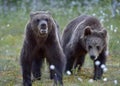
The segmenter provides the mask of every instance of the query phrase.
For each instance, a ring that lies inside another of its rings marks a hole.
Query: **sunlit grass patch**
[[[14,69],[15,70],[8,71],[10,70],[0,72],[0,77],[1,75],[0,80],[2,84],[4,84],[15,83],[13,84],[21,83],[20,80],[21,82],[20,78],[21,80],[21,76],[19,76],[20,71],[19,73],[19,71]]]
[[[0,50],[1,55],[5,56],[3,55],[7,56],[20,57],[18,56],[21,48],[21,46],[20,46],[22,42],[21,39],[22,41],[22,36],[18,35],[20,36],[15,36],[17,35],[14,36],[10,34],[6,35],[2,37],[1,36],[0,47],[1,45]]]

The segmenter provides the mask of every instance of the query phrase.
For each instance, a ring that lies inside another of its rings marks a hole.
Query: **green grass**
[[[110,54],[108,58],[107,57],[107,62],[108,72],[104,73],[103,78],[107,76],[108,80],[107,82],[102,81],[104,80],[96,81],[92,82],[94,83],[89,83],[88,81],[93,75],[93,66],[92,61],[91,61],[87,55],[85,63],[81,71],[77,74],[72,75],[70,76],[64,75],[64,85],[67,86],[114,86],[114,84],[113,82],[115,79],[118,80],[118,84],[120,84],[120,39],[120,16],[118,15],[114,18],[111,17],[111,15],[110,4],[100,5],[98,4],[96,5],[89,7],[69,7],[71,8],[66,7],[62,7],[58,9],[56,8],[48,8],[50,9],[47,9],[51,11],[54,18],[59,23],[61,31],[68,23],[70,21],[74,18],[82,14],[94,15],[100,19],[105,27],[108,31],[110,40],[109,41],[109,48]],[[19,56],[22,45],[23,40],[24,36],[24,29],[26,24],[29,19],[29,13],[25,13],[21,10],[16,11],[18,12],[8,12],[8,15],[1,14],[0,17],[0,86],[21,86],[22,80],[21,71],[19,61]],[[53,82],[49,79],[49,73],[45,64],[43,67],[42,73],[43,71],[42,79],[41,81],[37,81],[33,83],[33,86],[52,86]],[[79,76],[83,80],[82,82],[78,80]],[[114,32],[116,28],[116,30],[118,31]]]

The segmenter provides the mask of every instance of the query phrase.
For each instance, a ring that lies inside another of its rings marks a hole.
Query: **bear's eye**
[[[47,18],[44,20],[48,22],[48,18]]]
[[[89,45],[88,48],[91,49],[93,47]]]
[[[38,22],[40,22],[40,19],[35,20]]]
[[[97,50],[100,50],[100,46],[96,46]]]

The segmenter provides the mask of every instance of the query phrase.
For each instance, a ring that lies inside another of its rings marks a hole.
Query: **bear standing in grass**
[[[92,79],[96,80],[101,78],[103,73],[103,68],[102,70],[101,65],[106,63],[106,59],[107,55],[106,56],[107,48],[107,32],[102,26],[98,19],[95,18],[95,17],[84,15],[83,15],[76,18],[69,23],[65,29],[62,36],[62,46],[66,56],[67,60],[66,71],[69,70],[72,72],[72,68],[74,68],[78,67],[79,71],[82,65],[83,65],[86,54],[88,53],[91,59],[93,60],[94,64],[94,78]],[[95,65],[96,60],[97,62],[98,60],[100,64],[99,65]]]
[[[62,86],[63,84],[62,80],[62,76],[65,66],[65,56],[63,52],[62,48],[60,44],[59,34],[58,27],[56,23],[53,19],[49,12],[43,11],[39,11],[41,12],[34,12],[30,14],[30,19],[26,27],[26,31],[24,40],[23,47],[21,51],[20,60],[21,58],[21,65],[23,77],[23,85],[26,86],[32,86],[31,77],[31,73],[32,73],[34,78],[36,79],[40,79],[41,77],[41,70],[42,64],[44,60],[45,57],[50,66],[51,65],[52,65],[52,69],[54,67],[56,68],[50,70],[50,78],[55,80],[55,83],[60,82],[58,83]]]

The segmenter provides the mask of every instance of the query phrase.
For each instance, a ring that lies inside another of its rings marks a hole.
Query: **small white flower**
[[[107,50],[105,53],[106,57],[107,56],[109,55],[109,51]]]
[[[100,65],[100,61],[95,61],[95,65],[98,66]]]
[[[8,27],[11,25],[7,24],[7,28]]]
[[[99,20],[102,22],[105,20],[103,19]]]
[[[3,36],[1,39],[2,40],[4,40]]]
[[[120,43],[118,39],[117,43],[119,44]]]
[[[103,69],[106,67],[105,64],[102,64],[101,67]]]
[[[102,80],[106,82],[107,80],[107,78],[105,78]]]
[[[114,30],[115,34],[117,31],[115,28]]]
[[[79,76],[78,80],[82,82],[83,81]]]
[[[113,25],[110,25],[110,28],[112,32],[113,30]]]
[[[67,73],[67,75],[71,75],[71,72],[69,70],[65,73]]]
[[[118,83],[118,81],[116,80],[114,80],[114,84],[117,85]]]
[[[103,70],[104,72],[108,72],[106,71],[108,70],[106,66]]]
[[[6,50],[6,54],[7,53],[10,51]]]
[[[96,16],[96,14],[94,13],[91,15]]]
[[[53,70],[55,69],[55,66],[54,65],[50,65],[50,69]]]
[[[91,79],[87,82],[92,83],[95,81],[92,79]]]

